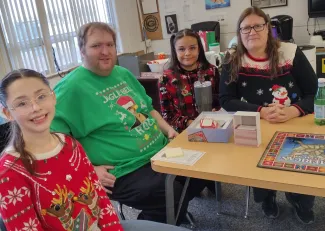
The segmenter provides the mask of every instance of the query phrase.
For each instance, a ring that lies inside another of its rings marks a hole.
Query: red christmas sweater
[[[188,120],[194,120],[199,114],[195,103],[194,88],[194,83],[200,79],[207,81],[211,81],[212,85],[213,100],[212,107],[219,111],[220,107],[218,98],[219,86],[219,73],[217,68],[211,64],[207,69],[203,69],[201,64],[199,64],[197,69],[191,71],[187,71],[181,68],[178,68],[178,73],[170,69],[164,71],[163,77],[160,82],[160,90],[161,108],[163,117],[176,131],[181,132],[186,129],[186,125]],[[178,81],[182,81],[181,82],[182,89],[179,89],[179,85]]]
[[[123,230],[115,211],[99,181],[93,167],[80,144],[77,141],[74,149],[72,138],[59,134],[60,137],[66,144],[60,144],[51,152],[35,155],[36,163],[36,170],[33,176],[23,167],[22,162],[17,158],[20,155],[10,147],[6,149],[4,154],[0,161],[0,213],[8,231],[25,230],[35,231],[46,230],[57,231],[64,230],[75,231],[98,230],[121,231]]]

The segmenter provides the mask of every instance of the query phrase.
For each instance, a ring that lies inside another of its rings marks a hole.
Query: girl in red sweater
[[[10,143],[2,153],[0,160],[0,213],[7,230],[31,230],[35,231],[48,230],[104,230],[114,231],[133,230],[146,230],[150,229],[161,230],[182,230],[181,228],[151,223],[133,224],[129,222],[121,225],[115,211],[82,147],[76,140],[69,136],[56,133],[50,133],[50,125],[54,116],[56,99],[54,93],[50,88],[47,79],[39,73],[28,69],[21,69],[10,73],[3,78],[0,87],[0,101],[4,108],[4,113],[11,122],[12,126]]]

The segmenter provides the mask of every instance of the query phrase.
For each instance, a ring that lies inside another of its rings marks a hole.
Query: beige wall
[[[164,39],[152,42],[152,50],[155,52],[165,52],[170,53],[169,42],[169,36],[166,32],[166,28],[164,23],[166,14],[177,14],[177,17],[180,29],[188,27],[193,23],[202,21],[213,20],[216,14],[225,14],[225,19],[226,25],[221,25],[221,50],[225,49],[235,34],[236,22],[241,12],[246,8],[250,6],[251,0],[231,0],[231,5],[230,7],[211,10],[205,10],[204,0],[174,0],[175,11],[171,12],[165,12],[165,0],[158,0],[160,8],[161,17]],[[141,34],[137,11],[137,7],[136,0],[115,0],[115,6],[117,18],[117,25],[122,47],[124,52],[133,52],[141,50],[144,50],[144,45],[141,39]],[[298,45],[308,44],[309,40],[309,36],[307,32],[307,22],[308,18],[307,7],[307,0],[288,0],[288,6],[284,7],[279,7],[264,9],[271,17],[280,14],[287,14],[293,17],[294,21],[293,36]],[[193,19],[192,21],[185,21],[183,11],[184,2],[191,4],[194,10]],[[325,18],[319,19],[320,29],[325,29]],[[309,22],[309,31],[313,31],[314,22],[312,18]],[[59,78],[57,77],[50,80],[52,85],[55,85]]]

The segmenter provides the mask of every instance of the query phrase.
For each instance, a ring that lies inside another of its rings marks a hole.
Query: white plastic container
[[[213,51],[217,54],[220,53],[220,44],[218,43],[213,43],[209,44],[209,51]]]
[[[167,69],[167,65],[168,59],[160,59],[158,60],[153,60],[147,63],[147,64],[149,67],[152,73],[153,72],[163,73],[164,69]]]
[[[207,51],[209,52],[205,52],[205,55],[209,63],[213,65],[216,65],[216,53],[213,51]]]

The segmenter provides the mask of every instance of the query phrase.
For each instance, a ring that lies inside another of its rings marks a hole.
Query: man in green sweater
[[[116,48],[116,36],[113,30],[105,23],[89,23],[81,27],[78,33],[78,42],[83,61],[83,65],[77,68],[60,81],[54,89],[57,98],[56,115],[51,127],[53,131],[70,134],[82,144],[95,169],[101,183],[105,187],[111,198],[129,206],[142,210],[138,218],[166,223],[165,184],[165,175],[152,171],[150,164],[150,158],[165,146],[168,142],[168,138],[173,138],[178,134],[160,115],[152,106],[152,101],[135,77],[125,68],[115,65],[117,57]],[[192,179],[181,211],[180,218],[184,217],[189,201],[200,193],[205,186],[205,181]],[[175,203],[178,203],[185,179],[178,178],[175,183]]]

